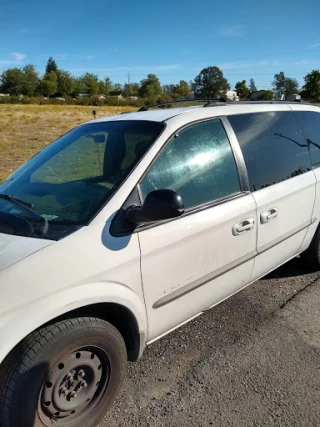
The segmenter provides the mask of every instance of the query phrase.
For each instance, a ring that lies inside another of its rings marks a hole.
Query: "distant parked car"
[[[117,396],[125,375],[127,360],[136,361],[141,357],[146,346],[234,294],[294,257],[299,255],[315,269],[320,269],[320,108],[300,103],[209,103],[203,106],[143,111],[95,120],[74,129],[47,147],[12,174],[0,187],[0,427],[95,426]]]

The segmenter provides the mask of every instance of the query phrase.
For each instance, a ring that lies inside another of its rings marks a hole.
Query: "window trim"
[[[211,121],[216,120],[220,121],[225,132],[234,158],[239,182],[240,189],[240,193],[250,191],[248,177],[246,167],[240,146],[235,134],[226,116],[216,116],[212,117],[206,118],[196,120],[188,123],[182,126],[176,130],[173,134],[169,136],[167,140],[153,159],[148,166],[139,180],[137,184],[142,203],[143,203],[144,199],[141,192],[140,185],[141,182],[145,177],[153,166],[157,160],[173,139],[178,136],[179,133],[185,129],[196,124],[203,123]],[[215,202],[218,199],[211,201],[206,203],[206,204]],[[197,205],[199,206],[189,209],[196,209],[197,207],[203,205]],[[229,196],[225,197],[228,198]]]
[[[163,124],[163,128],[162,130],[156,138],[151,145],[139,160],[138,162],[126,177],[114,193],[112,193],[110,197],[107,198],[101,207],[91,218],[86,225],[91,225],[89,224],[95,220],[95,219],[103,210],[110,201],[115,194],[120,191],[123,186],[128,180],[144,158],[149,151],[162,135],[166,129],[168,127],[167,126],[166,122],[159,122]],[[137,183],[133,188],[130,194],[125,201],[122,206],[125,206],[127,201],[130,197],[133,191],[135,191],[135,187],[137,187]],[[140,200],[142,204],[142,200],[139,188],[138,190],[140,199]],[[142,121],[147,122],[145,121],[156,122],[152,120],[140,120],[138,121]],[[115,120],[111,120],[109,121],[113,121]]]
[[[234,156],[236,164],[238,171],[240,186],[242,192],[250,192],[250,188],[248,174],[241,147],[236,135],[227,117],[228,116],[222,116],[221,121],[223,125],[231,146]]]
[[[134,233],[140,232],[169,222],[178,220],[185,217],[222,204],[250,194],[248,175],[243,155],[237,138],[226,116],[214,116],[193,121],[186,124],[177,129],[166,141],[143,174],[136,185],[142,204],[144,200],[141,193],[140,182],[142,181],[158,158],[177,134],[183,130],[195,124],[202,123],[215,120],[219,120],[226,134],[235,162],[236,169],[237,169],[240,191],[238,192],[222,198],[213,200],[185,210],[184,214],[179,217],[161,221],[139,225],[133,232]]]

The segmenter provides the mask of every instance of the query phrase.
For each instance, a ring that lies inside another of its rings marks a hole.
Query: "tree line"
[[[171,84],[161,85],[159,78],[155,74],[149,73],[147,78],[138,83],[127,83],[123,85],[111,81],[109,77],[101,79],[96,75],[88,72],[79,77],[74,76],[68,71],[58,68],[56,61],[50,56],[44,73],[41,77],[33,65],[29,64],[21,68],[10,68],[2,72],[0,76],[0,93],[16,97],[27,97],[62,98],[70,102],[75,99],[84,98],[94,100],[94,98],[100,99],[112,95],[117,91],[121,91],[128,99],[140,99],[148,103],[165,102],[173,99],[188,98],[193,91],[195,97],[216,98],[223,96],[230,87],[228,80],[224,77],[222,70],[215,66],[210,66],[201,70],[194,80],[189,82],[182,80],[177,84]],[[313,70],[304,77],[305,85],[300,89],[296,79],[288,77],[282,72],[275,74],[274,79],[271,84],[273,90],[261,91],[259,99],[273,99],[275,91],[286,99],[287,96],[300,93],[303,99],[315,102],[320,101],[320,70]],[[245,79],[236,83],[235,90],[240,99],[250,99],[251,94],[258,91],[253,78],[247,83]]]

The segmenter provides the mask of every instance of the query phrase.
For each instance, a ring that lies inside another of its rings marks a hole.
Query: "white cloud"
[[[245,35],[246,32],[243,27],[242,27],[238,25],[226,25],[220,29],[220,36],[225,37],[240,37],[244,35]]]
[[[134,66],[117,67],[103,68],[105,67],[89,68],[91,69],[85,68],[74,68],[70,71],[78,73],[89,71],[89,72],[109,74],[110,75],[127,75],[128,71],[132,74],[155,73],[177,70],[179,68],[179,64],[168,64],[166,65]]]
[[[315,48],[320,47],[320,43],[316,43],[309,46],[312,48]]]
[[[249,63],[245,62],[230,62],[226,63],[221,63],[217,66],[223,70],[234,70],[248,67]]]
[[[16,53],[10,53],[10,59],[6,58],[7,59],[1,59],[0,57],[0,68],[1,70],[12,66],[21,66],[23,63],[23,61],[26,57],[26,55],[19,53],[14,52]]]
[[[313,60],[302,60],[295,62],[294,61],[294,65],[300,66],[304,66],[304,65],[308,66],[320,64],[320,59],[316,60],[312,59]]]
[[[21,53],[15,52],[11,53],[10,55],[15,61],[22,62],[26,57],[26,55]]]

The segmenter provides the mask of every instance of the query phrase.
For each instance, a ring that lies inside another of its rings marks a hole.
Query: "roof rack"
[[[192,99],[186,98],[160,103],[155,104],[141,107],[138,111],[140,112],[144,111],[148,111],[150,108],[161,107],[172,104],[186,102],[199,102],[204,103],[203,107],[207,107],[227,105],[231,105],[254,104],[297,104],[297,102],[304,104],[306,104],[306,102],[299,100],[292,101],[280,100],[261,100],[253,101],[255,100],[236,101],[232,101],[225,97],[218,98],[196,98]]]
[[[151,108],[161,107],[164,106],[176,103],[189,102],[201,102],[206,104],[203,106],[209,106],[209,104],[220,103],[224,103],[228,102],[227,98],[223,98],[221,97],[219,98],[196,98],[192,99],[188,98],[185,98],[169,101],[163,103],[159,103],[147,106],[142,107],[137,111],[141,112],[143,111],[147,111]]]
[[[241,101],[233,102],[231,103],[236,105],[257,104],[297,104],[297,102],[303,104],[309,104],[303,101],[296,101],[278,100],[260,100],[256,101],[252,100],[244,100],[246,101]]]

